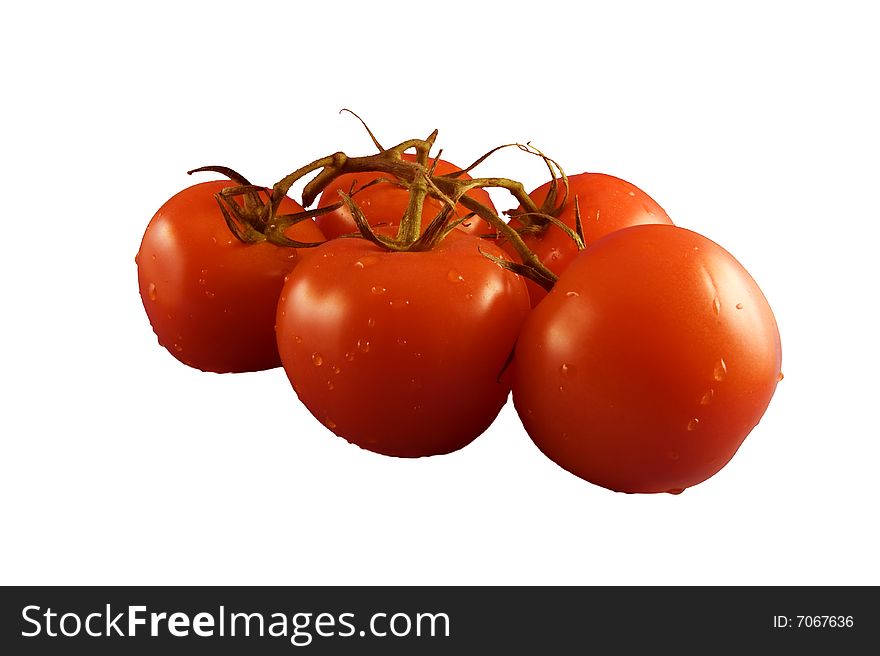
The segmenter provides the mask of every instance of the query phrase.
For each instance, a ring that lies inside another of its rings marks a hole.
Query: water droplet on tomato
[[[666,491],[668,494],[677,495],[681,494],[684,490],[684,488],[674,488]]]
[[[743,309],[743,307],[744,307],[742,303],[737,303],[735,307],[739,310]]]
[[[564,386],[560,385],[558,388],[558,389],[560,392],[564,392]]]
[[[375,327],[376,323],[376,320],[373,318],[369,318],[367,321],[368,328],[369,327]]]
[[[154,282],[150,282],[148,286],[148,296],[150,300],[155,301],[157,298],[157,288]]]
[[[356,269],[364,269],[365,267],[364,263],[360,260],[356,260],[358,261],[355,261],[354,266]]]
[[[398,338],[397,341],[398,345],[403,346],[407,345],[407,340],[404,338]]]
[[[206,280],[204,278],[200,278],[199,280],[198,278],[198,284],[203,286],[206,284]]]
[[[575,298],[579,297],[579,293],[575,291],[570,291],[566,292],[566,297],[571,298]]]
[[[356,345],[358,350],[364,353],[369,352],[370,348],[370,342],[367,340],[362,338],[358,340]]]
[[[465,298],[466,300],[470,300],[473,298],[473,294],[469,292],[465,294]]]
[[[178,343],[174,343],[173,345],[173,349],[177,352],[179,353],[183,351],[183,347],[179,344]]]
[[[719,299],[717,296],[713,299],[712,306],[713,313],[717,316],[720,314],[721,304]]]
[[[569,372],[570,368],[568,364],[563,363],[560,367],[560,373],[562,374],[566,374]]]
[[[312,363],[317,367],[322,366],[323,362],[323,358],[320,353],[314,352],[311,357]]]
[[[713,378],[717,381],[722,381],[725,377],[727,373],[727,367],[726,363],[722,357],[716,364],[714,368],[713,374]]]
[[[550,254],[550,259],[556,261],[554,260],[558,260],[561,256],[561,254],[559,250],[555,248],[552,248]]]
[[[371,287],[371,293],[372,293],[376,295],[380,295],[386,293],[387,289],[385,287],[381,286],[375,286]]]
[[[217,238],[214,236],[211,237],[212,244],[217,244]]]
[[[352,352],[346,352],[344,355],[344,359],[349,362],[353,361],[356,355]]]
[[[332,430],[336,428],[337,424],[333,421],[328,418],[324,420],[324,425],[328,428]]]
[[[410,305],[410,301],[402,299],[396,299],[389,302],[389,306],[395,309],[401,309],[406,307]]]
[[[633,191],[629,191],[628,194],[629,196],[633,197],[635,196],[635,192]]]
[[[700,422],[698,418],[693,418],[688,422],[687,426],[687,430],[692,432],[693,431],[697,430],[698,427]]]
[[[336,388],[335,387],[332,381],[328,380],[326,383],[326,388],[327,386],[328,391],[332,391]]]
[[[206,290],[205,294],[207,298],[213,298],[215,297],[215,293],[209,290]]]
[[[448,272],[447,277],[448,281],[455,284],[460,283],[464,281],[463,277],[459,271],[455,269],[452,269]]]
[[[781,382],[784,378],[784,374],[780,371],[780,372],[777,377],[777,382]]]
[[[335,374],[337,375],[341,373],[341,369],[337,365],[333,365],[331,368],[331,371]]]
[[[701,405],[706,406],[710,404],[713,399],[714,395],[714,389],[710,389],[701,397],[700,402]]]
[[[379,262],[379,258],[374,255],[366,255],[358,260],[361,266],[357,268],[363,268],[368,267],[375,264]]]
[[[152,260],[155,261],[157,260],[157,256],[156,254],[152,254],[151,257]]]

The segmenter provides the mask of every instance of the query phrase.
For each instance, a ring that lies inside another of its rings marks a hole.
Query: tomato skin
[[[511,353],[520,327],[530,309],[524,280],[484,258],[477,248],[501,257],[502,250],[473,236],[453,231],[432,252],[390,253],[361,238],[332,240],[314,250],[289,276],[279,303],[276,329],[282,362],[296,393],[313,415],[339,436],[372,452],[399,457],[416,457],[448,453],[466,446],[490,425],[507,399],[510,387],[509,373],[498,379]]]
[[[161,207],[149,223],[136,258],[140,292],[147,315],[160,343],[181,362],[201,370],[221,373],[263,370],[280,366],[274,335],[275,310],[284,279],[299,258],[297,249],[279,247],[267,242],[245,244],[236,239],[227,225],[213,195],[234,184],[228,181],[213,181],[196,184],[176,194]],[[323,237],[313,221],[305,221],[289,229],[288,236],[303,241],[321,241]],[[293,200],[285,199],[281,205],[281,214],[303,211]]]
[[[404,188],[385,182],[370,186],[355,194],[352,198],[372,226],[398,226],[409,203],[409,192]],[[332,181],[323,191],[319,199],[318,206],[325,207],[340,201],[339,190],[348,194],[374,180],[389,176],[377,171],[343,175]],[[328,239],[359,231],[348,207],[344,206],[336,210],[316,217],[316,223]],[[458,229],[473,235],[494,234],[495,230],[483,220],[475,216],[458,225]],[[424,202],[422,214],[422,230],[443,209],[444,204],[435,198],[427,197]],[[465,194],[496,211],[488,194],[483,188],[476,188]],[[438,160],[435,169],[435,175],[446,175],[457,172],[460,168],[444,160]],[[461,217],[467,216],[470,212],[460,204],[456,207],[456,216]],[[414,154],[404,153],[403,158],[411,162],[417,160]],[[472,177],[465,173],[460,178],[468,181]]]
[[[600,239],[573,261],[548,295],[533,311],[520,334],[515,357],[513,401],[526,429],[538,447],[557,464],[587,481],[622,492],[677,492],[701,482],[721,470],[765,412],[780,378],[781,346],[775,318],[763,294],[746,270],[720,246],[696,233],[675,226],[647,225],[627,228]]]
[[[622,179],[602,173],[582,173],[569,177],[569,196],[565,206],[557,218],[572,229],[576,228],[575,196],[578,200],[585,246],[589,247],[592,243],[610,233],[633,225],[652,224],[672,224],[671,220],[661,206],[641,189]],[[524,233],[523,238],[526,244],[550,270],[559,275],[564,271],[578,253],[577,245],[563,230],[552,224],[538,233]],[[540,207],[549,193],[551,183],[547,182],[529,194],[535,203]],[[546,290],[532,281],[527,281],[533,306],[546,296]],[[523,224],[514,217],[509,224],[515,228],[521,228]],[[558,194],[564,193],[560,182]],[[514,250],[508,246],[508,250],[512,255]]]

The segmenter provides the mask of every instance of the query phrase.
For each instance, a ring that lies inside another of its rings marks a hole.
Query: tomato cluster
[[[159,342],[183,363],[209,372],[255,371],[282,365],[299,399],[329,430],[370,451],[398,457],[438,456],[464,447],[489,427],[510,395],[527,433],[543,453],[576,476],[615,491],[677,493],[710,478],[726,464],[763,415],[781,377],[781,341],[773,314],[758,285],[730,253],[701,235],[674,225],[664,210],[642,190],[619,178],[593,172],[566,177],[557,164],[535,151],[548,165],[552,179],[526,195],[522,184],[503,178],[472,178],[465,169],[429,156],[436,132],[426,140],[410,140],[372,156],[349,158],[339,152],[306,165],[269,188],[254,186],[229,169],[206,167],[229,174],[233,181],[204,182],[185,189],[162,206],[148,226],[136,259],[141,297]],[[485,187],[508,189],[517,203],[505,222],[496,212]],[[292,184],[314,172],[299,205],[287,196]]]

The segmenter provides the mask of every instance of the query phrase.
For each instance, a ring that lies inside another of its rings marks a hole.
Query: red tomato
[[[370,225],[381,226],[398,226],[409,203],[409,193],[407,189],[384,182],[372,185],[355,194],[352,199],[365,216]],[[377,172],[367,172],[341,175],[323,190],[317,206],[324,207],[340,201],[339,190],[348,194],[374,180],[390,176]],[[344,206],[336,210],[317,217],[316,223],[329,240],[345,234],[356,233],[358,229],[349,209]],[[459,229],[474,235],[494,234],[494,230],[482,219],[472,217],[459,225]],[[424,203],[422,217],[423,230],[444,207],[442,202],[429,196]],[[466,195],[482,203],[494,211],[494,206],[487,192],[480,187],[469,191]],[[461,169],[445,160],[437,160],[435,175],[448,175]],[[455,212],[458,217],[468,216],[469,211],[459,204]],[[415,162],[415,155],[404,153],[403,159]],[[462,174],[459,179],[471,180],[470,175]]]
[[[568,177],[569,185],[568,201],[557,218],[572,229],[576,227],[575,197],[577,197],[584,237],[584,244],[588,246],[605,235],[629,226],[645,224],[673,224],[665,211],[646,193],[627,181],[602,173],[583,173]],[[524,241],[549,269],[559,276],[579,252],[571,237],[552,223],[538,233],[523,233]],[[532,281],[527,282],[533,306],[537,304],[548,292]],[[547,182],[529,195],[540,208],[547,196],[551,183]],[[523,223],[514,217],[509,224],[515,228],[521,228]],[[560,182],[558,194],[565,193]],[[508,251],[513,254],[512,248],[507,247]]]
[[[287,374],[300,399],[316,418],[338,435],[366,449],[391,456],[414,457],[448,453],[467,445],[490,425],[510,393],[508,376],[500,377],[513,348],[519,329],[529,310],[528,294],[522,279],[483,257],[479,249],[502,257],[501,249],[476,237],[453,231],[434,250],[421,252],[388,252],[363,239],[332,240],[317,248],[290,274],[279,303],[276,329],[280,354]]]
[[[648,225],[628,228],[606,236],[575,258],[546,298],[532,312],[522,330],[516,350],[513,392],[514,404],[531,438],[546,455],[573,474],[602,486],[622,492],[679,492],[712,476],[727,463],[766,410],[780,378],[781,354],[780,339],[774,316],[760,289],[744,268],[724,249],[701,235],[674,226]]]
[[[285,275],[291,270],[298,258],[296,249],[279,247],[267,242],[245,244],[236,239],[227,225],[213,195],[234,184],[228,181],[213,181],[197,184],[181,191],[164,204],[149,223],[136,259],[140,292],[147,314],[160,343],[185,364],[207,371],[220,372],[256,371],[280,365],[274,334],[275,311]],[[322,241],[324,236],[311,220],[293,226],[286,234],[297,241]],[[284,214],[303,211],[294,201],[285,198],[279,211]]]

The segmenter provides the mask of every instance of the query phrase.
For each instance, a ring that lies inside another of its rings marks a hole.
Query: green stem
[[[533,280],[547,289],[551,289],[558,277],[549,269],[543,263],[527,246],[518,232],[508,224],[489,208],[473,198],[463,196],[460,201],[464,206],[482,218],[491,226],[496,229],[497,233],[508,240],[520,257],[526,269],[507,267]]]
[[[392,238],[376,233],[355,203],[345,194],[341,194],[343,203],[348,206],[362,236],[391,251],[430,250],[450,231],[455,209],[459,204],[494,228],[498,236],[507,240],[521,259],[519,264],[484,253],[489,258],[505,268],[527,277],[548,289],[552,287],[557,278],[527,246],[519,233],[490,208],[466,194],[473,189],[492,187],[505,189],[519,202],[523,218],[532,217],[532,223],[560,224],[548,210],[555,212],[560,208],[538,207],[520,182],[506,178],[490,177],[463,180],[458,178],[465,170],[448,175],[434,175],[437,158],[430,162],[430,152],[438,135],[436,130],[425,139],[410,139],[372,155],[351,158],[341,151],[317,159],[282,178],[272,188],[269,203],[262,206],[258,212],[251,208],[244,212],[230,200],[234,195],[254,194],[256,188],[250,185],[224,189],[218,198],[230,227],[239,238],[255,241],[254,231],[262,233],[259,237],[283,245],[300,245],[282,234],[293,223],[332,209],[323,208],[285,217],[277,216],[281,202],[294,184],[309,174],[318,172],[304,187],[302,196],[303,206],[309,207],[331,182],[342,175],[365,172],[387,175],[409,189],[409,203],[400,223],[396,237]],[[421,225],[425,199],[429,196],[440,199],[445,207],[422,232]],[[567,178],[557,164],[535,149],[520,146],[528,152],[542,157],[556,180],[555,167],[567,189]],[[403,154],[413,148],[416,152],[415,161],[404,160]],[[578,243],[578,233],[565,226],[559,225]],[[200,170],[219,171],[219,167],[204,167]],[[375,145],[382,148],[374,136],[370,133]],[[472,167],[483,160],[488,154],[476,161]],[[247,182],[239,176],[237,182]]]

